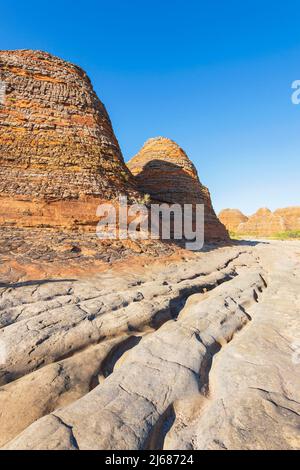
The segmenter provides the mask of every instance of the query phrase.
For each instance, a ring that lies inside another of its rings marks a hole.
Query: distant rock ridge
[[[201,184],[195,167],[182,148],[176,143],[168,138],[162,137],[150,138],[138,153],[127,164],[130,170],[136,179],[137,185],[139,190],[150,195],[153,198],[162,202],[184,204],[204,204],[205,208],[205,239],[208,241],[219,241],[228,239],[228,235],[225,228],[218,219],[214,211],[211,200],[209,190]]]
[[[290,207],[279,209],[277,209],[274,213],[274,214],[283,218],[285,222],[286,228],[288,230],[300,230],[300,206],[293,206],[295,207]]]
[[[277,233],[282,232],[286,230],[286,226],[285,222],[283,218],[277,215],[272,213],[270,209],[266,208],[260,208],[253,216],[249,217],[248,221],[239,225],[237,232],[241,234],[255,235],[264,236],[270,236]]]
[[[225,226],[229,231],[236,231],[241,223],[244,223],[248,221],[248,217],[243,214],[240,210],[236,209],[225,209],[220,212],[218,216],[220,220]]]
[[[261,208],[257,210],[257,212],[248,218],[242,214],[239,210],[233,209],[224,209],[219,215],[220,219],[224,224],[228,230],[232,230],[241,235],[266,236],[271,236],[281,232],[300,230],[300,206],[295,206],[275,210],[274,212],[267,208]],[[242,217],[247,219],[244,222]]]

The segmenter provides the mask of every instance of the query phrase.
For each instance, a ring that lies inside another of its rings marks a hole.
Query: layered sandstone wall
[[[118,142],[114,134],[110,120],[105,108],[96,95],[85,72],[78,67],[44,52],[26,50],[22,51],[0,51],[0,80],[6,84],[6,93],[4,102],[0,107],[0,196],[1,200],[0,213],[0,222],[36,225],[36,217],[41,224],[46,223],[62,225],[61,212],[68,212],[69,201],[72,215],[64,219],[66,224],[76,225],[77,221],[94,220],[99,199],[106,200],[115,198],[119,194],[134,194],[134,181],[124,162]],[[74,201],[89,201],[85,211],[80,202],[76,205]],[[49,214],[44,221],[43,213]]]
[[[283,218],[286,226],[287,230],[300,230],[300,207],[294,206],[296,207],[290,207],[279,209],[277,209],[274,213],[274,214]]]
[[[220,212],[219,217],[221,221],[225,225],[228,230],[235,232],[240,235],[265,236],[273,236],[283,232],[296,231],[300,230],[300,207],[294,206],[296,207],[290,207],[278,209],[273,212],[267,208],[261,208],[256,213],[249,217],[247,217],[240,211],[236,209],[226,209]]]
[[[0,105],[0,224],[21,227],[53,227],[92,230],[98,222],[96,211],[99,204],[108,201],[117,201],[118,196],[126,194],[131,202],[142,201],[147,192],[157,201],[195,204],[202,202],[205,206],[205,235],[207,241],[228,240],[226,229],[219,221],[213,209],[209,192],[200,182],[195,167],[180,147],[169,139],[158,138],[150,140],[136,157],[126,166],[106,109],[96,95],[89,79],[83,70],[72,64],[44,52],[27,50],[14,51],[0,51],[0,79],[6,86],[5,100]]]
[[[219,241],[228,239],[228,235],[225,228],[218,219],[213,208],[209,191],[206,187],[201,184],[195,167],[186,154],[175,142],[167,138],[162,137],[154,138],[148,140],[138,154],[131,159],[127,165],[135,177],[139,190],[162,202],[184,204],[204,204],[205,208],[205,237],[206,241]]]
[[[260,208],[253,216],[249,217],[248,221],[239,225],[237,232],[241,234],[264,236],[270,236],[277,233],[282,232],[286,230],[286,225],[284,219],[281,217],[272,213],[270,209],[266,208]]]

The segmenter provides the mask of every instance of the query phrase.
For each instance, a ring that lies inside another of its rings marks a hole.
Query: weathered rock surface
[[[0,51],[0,80],[6,84],[6,94],[4,104],[0,106],[0,223],[27,226],[43,225],[72,227],[94,225],[96,218],[96,210],[99,200],[111,200],[120,193],[129,195],[134,194],[132,177],[125,164],[108,115],[104,106],[97,97],[85,72],[78,67],[46,53],[38,51],[23,50],[19,51]]]
[[[296,207],[291,207],[279,209],[273,212],[266,208],[261,208],[254,214],[248,218],[242,214],[238,209],[226,209],[220,212],[219,217],[221,221],[228,230],[235,232],[241,235],[264,236],[271,236],[283,232],[300,230],[300,207],[294,206]]]
[[[189,262],[183,270],[176,273],[176,263],[166,268],[163,274],[159,274],[160,266],[142,273],[138,273],[127,279],[117,278],[108,271],[94,278],[79,281],[65,280],[58,280],[38,282],[19,283],[14,287],[3,287],[0,306],[2,313],[0,326],[4,328],[0,333],[0,341],[5,344],[6,356],[5,368],[0,370],[0,384],[8,383],[46,364],[50,363],[110,336],[114,336],[120,333],[134,330],[138,331],[152,322],[158,322],[160,317],[171,318],[171,306],[176,310],[176,302],[180,302],[181,297],[206,288],[213,287],[223,279],[227,279],[233,272],[231,267],[221,273],[228,260],[225,250],[223,255],[216,257],[212,254],[206,267],[199,267],[197,262]],[[112,282],[115,286],[115,290],[112,294]],[[240,253],[235,251],[233,257]]]
[[[19,283],[37,279],[41,280],[63,278],[71,278],[99,273],[113,265],[117,269],[121,270],[128,267],[128,262],[133,270],[146,263],[160,261],[167,262],[174,257],[188,256],[186,252],[173,245],[156,240],[140,240],[134,241],[129,239],[119,240],[99,240],[95,233],[76,231],[51,230],[37,227],[30,229],[6,227],[0,227],[0,284]]]
[[[112,201],[120,194],[127,194],[133,201],[149,193],[158,202],[205,205],[205,237],[208,242],[228,240],[227,231],[215,215],[208,190],[200,182],[195,168],[181,148],[167,138],[151,139],[128,165],[135,176],[135,180],[125,165],[106,110],[95,94],[85,73],[77,67],[43,52],[24,51],[2,52],[0,56],[0,79],[6,83],[5,103],[0,106],[0,286],[0,447],[11,449],[300,449],[299,325],[300,244],[296,242],[261,244],[246,242],[217,249],[212,243],[199,253],[190,253],[157,240],[107,240],[100,243],[94,234],[64,229],[92,228],[96,221],[96,208],[100,201]],[[254,234],[268,226],[268,231],[298,228],[299,213],[297,208],[289,208],[277,213],[261,210],[239,228],[248,224]],[[108,270],[107,262],[115,264]]]
[[[300,419],[300,382],[299,378],[300,364],[300,338],[294,333],[300,329],[300,300],[299,291],[300,271],[299,244],[281,246],[278,244],[275,249],[259,249],[258,253],[267,273],[267,287],[264,291],[262,298],[247,310],[251,317],[251,323],[238,334],[234,340],[215,357],[209,376],[209,388],[206,398],[191,417],[187,411],[192,407],[185,401],[177,402],[174,408],[174,423],[166,439],[166,448],[223,449],[265,450],[272,449],[300,449],[299,423]]]
[[[85,351],[79,353],[75,356],[49,365],[10,384],[1,388],[0,399],[1,423],[0,446],[39,418],[58,408],[66,405],[78,399],[92,390],[99,382],[103,376],[104,361],[116,345],[125,343],[131,337],[122,334],[119,338],[112,339],[98,345],[92,346]]]
[[[248,217],[243,214],[240,210],[236,209],[224,209],[219,213],[218,217],[219,219],[227,229],[229,231],[233,231],[233,232],[237,231],[240,224],[248,221]]]
[[[286,225],[284,219],[280,216],[273,213],[267,208],[260,208],[253,216],[249,217],[248,221],[239,225],[237,232],[240,234],[244,234],[256,236],[268,236],[287,230]]]
[[[283,218],[287,230],[300,230],[300,207],[294,206],[296,207],[290,207],[279,209],[278,209],[273,213]]]
[[[191,449],[261,449],[300,449],[299,349],[296,335],[300,325],[299,296],[300,267],[299,242],[273,243],[254,246],[245,244],[194,255],[192,259],[169,263],[163,271],[159,265],[144,267],[141,273],[116,275],[113,271],[100,274],[91,278],[2,287],[0,305],[2,326],[0,342],[6,357],[1,370],[0,441],[6,449]],[[15,400],[19,401],[15,409],[12,405]]]
[[[214,211],[208,189],[200,183],[196,168],[185,153],[174,141],[161,137],[148,140],[138,154],[129,161],[127,165],[135,177],[139,189],[145,193],[162,202],[184,204],[205,204],[205,239],[208,241],[223,241],[228,239],[228,234],[225,228],[218,219]]]

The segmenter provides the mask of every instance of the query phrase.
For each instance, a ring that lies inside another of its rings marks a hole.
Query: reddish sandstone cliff
[[[73,227],[93,224],[96,220],[96,208],[100,200],[111,200],[119,194],[133,194],[133,179],[125,164],[108,115],[104,106],[97,97],[85,72],[78,67],[44,52],[25,50],[23,51],[0,51],[0,80],[6,84],[6,94],[4,103],[0,107],[0,223],[23,225],[44,225]]]
[[[129,165],[136,177],[135,179],[125,164],[106,109],[97,97],[85,72],[76,66],[44,52],[27,50],[16,51],[0,51],[0,79],[6,86],[5,100],[0,105],[0,225],[23,227],[53,227],[92,230],[97,222],[96,209],[100,202],[113,201],[120,195],[127,195],[131,201],[141,200],[146,192],[158,201],[196,204],[205,203],[205,233],[207,241],[228,240],[227,231],[215,215],[208,190],[199,181],[196,169],[180,147],[168,139],[151,139]]]

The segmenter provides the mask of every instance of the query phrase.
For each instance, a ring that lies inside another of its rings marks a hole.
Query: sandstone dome
[[[261,208],[259,208],[253,216],[260,217],[266,217],[271,215],[272,213],[272,212],[269,208],[265,207]]]
[[[1,201],[0,218],[7,222],[16,218],[30,224],[30,219],[22,215],[22,211],[34,213],[36,217],[51,224],[57,215],[67,210],[66,201],[87,200],[91,203],[91,198],[112,199],[121,192],[126,194],[131,191],[134,184],[133,179],[125,164],[106,109],[96,95],[89,79],[85,72],[77,66],[44,52],[27,50],[18,51],[0,51],[0,79],[6,87],[5,100],[0,106],[0,195]],[[63,201],[64,205],[51,210],[51,205],[38,205],[41,200],[49,202],[54,201]],[[67,208],[80,218],[83,210],[73,204]],[[28,203],[34,201],[35,205]]]
[[[258,236],[270,236],[283,231],[287,230],[286,224],[284,218],[277,214],[272,212],[269,208],[260,208],[253,216],[249,217],[248,221],[239,225],[238,229],[238,233],[243,234]]]
[[[164,137],[150,138],[138,153],[127,164],[129,169],[135,177],[139,190],[150,195],[155,199],[162,202],[184,204],[205,204],[205,237],[206,241],[213,241],[228,240],[228,235],[226,229],[219,221],[214,211],[211,201],[210,194],[207,188],[201,184],[195,167],[182,148],[176,143],[170,139]]]
[[[243,214],[240,210],[236,209],[225,209],[220,212],[218,216],[220,220],[225,226],[229,231],[236,231],[241,223],[247,222],[248,218],[248,217]]]
[[[295,207],[290,207],[278,209],[274,212],[274,214],[283,218],[286,225],[287,230],[300,230],[300,206],[293,206]]]

